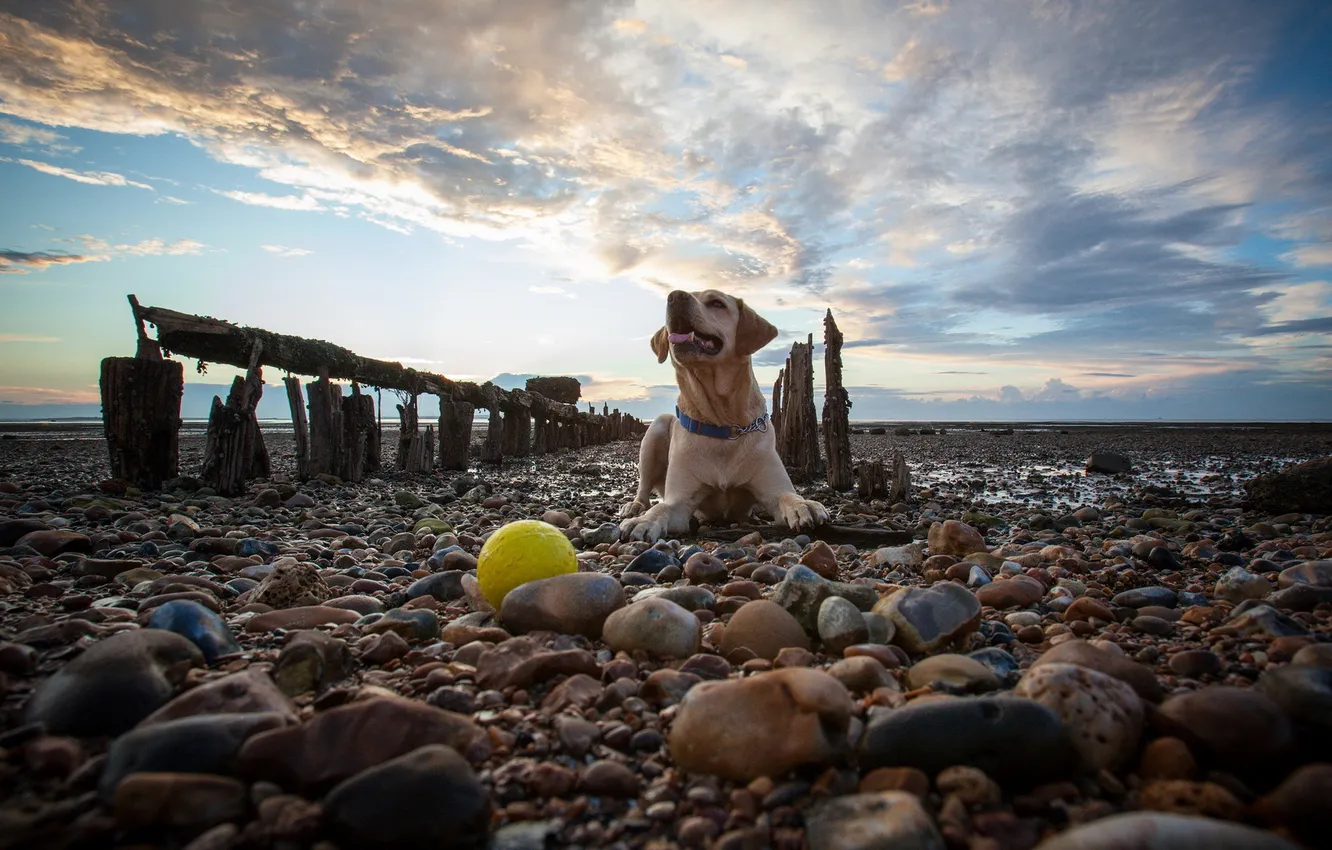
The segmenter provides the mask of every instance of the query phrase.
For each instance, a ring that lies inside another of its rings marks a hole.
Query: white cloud
[[[323,205],[310,194],[277,196],[254,192],[213,190],[218,194],[228,198],[245,204],[294,211],[313,211],[326,209]]]
[[[59,337],[42,336],[34,335],[6,333],[0,333],[0,343],[54,343],[62,341]]]
[[[275,254],[280,257],[291,258],[311,255],[314,251],[307,249],[290,247],[279,245],[262,245],[261,248],[265,251]]]
[[[17,163],[49,175],[60,177],[84,184],[117,187],[131,187],[154,191],[153,187],[147,184],[131,180],[118,173],[101,171],[79,171],[44,162],[25,159],[16,159],[0,158],[4,161]]]
[[[569,291],[561,287],[552,285],[535,285],[529,287],[529,291],[535,294],[561,296],[573,299],[578,298],[577,294]]]
[[[52,153],[69,154],[78,152],[81,148],[67,144],[68,138],[47,128],[18,123],[10,120],[0,119],[0,143],[29,148],[40,148]]]
[[[1297,267],[1312,267],[1332,265],[1332,244],[1325,243],[1300,246],[1292,251],[1287,256],[1287,260]]]

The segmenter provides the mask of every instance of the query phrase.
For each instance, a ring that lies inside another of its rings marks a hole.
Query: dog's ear
[[[663,325],[651,338],[651,347],[654,353],[657,357],[659,363],[664,363],[669,355],[669,332],[667,327]]]
[[[741,299],[737,299],[737,305],[739,312],[736,334],[736,345],[741,354],[745,356],[754,354],[776,338],[778,334],[777,328],[760,316]]]

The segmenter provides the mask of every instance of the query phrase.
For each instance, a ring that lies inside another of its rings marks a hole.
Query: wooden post
[[[342,397],[342,424],[344,432],[342,462],[340,476],[349,482],[358,482],[368,473],[379,471],[380,461],[377,440],[372,441],[372,437],[377,437],[377,429],[375,424],[373,399],[367,394],[361,393],[358,382],[353,382],[351,395]]]
[[[772,398],[772,411],[770,417],[770,426],[774,432],[776,447],[780,457],[785,457],[785,448],[784,431],[782,425],[784,418],[784,410],[783,405],[784,401],[783,392],[786,370],[789,366],[789,358],[786,364],[786,368],[780,369],[773,387]]]
[[[812,333],[806,343],[794,343],[785,373],[785,384],[783,393],[782,434],[783,461],[795,481],[807,482],[817,477],[821,466],[818,435],[818,422],[813,399]]]
[[[456,470],[468,470],[470,447],[474,410],[473,404],[463,401],[453,401],[450,396],[440,396],[439,446],[439,467],[443,469]]]
[[[163,482],[179,475],[179,444],[180,408],[183,391],[183,368],[180,362],[161,359],[160,351],[157,357],[113,357],[102,359],[100,385],[104,431],[110,458],[111,476],[147,489],[159,489]]]
[[[258,365],[262,344],[256,341],[252,347],[249,367],[244,378],[237,376],[234,380],[225,406],[219,397],[214,397],[207,430],[201,480],[225,497],[243,494],[247,478],[267,477],[270,472],[269,457],[257,422],[256,411],[262,392],[262,368]]]
[[[419,425],[417,396],[412,395],[406,405],[401,404],[397,405],[400,417],[400,431],[396,461],[398,469],[412,473],[429,471],[434,465],[434,426],[427,425],[425,432],[421,432]]]
[[[893,465],[891,487],[889,491],[889,501],[895,503],[908,501],[910,494],[910,474],[903,453],[896,450],[893,455]]]
[[[863,462],[858,469],[858,494],[862,501],[887,494],[888,490],[885,468],[883,462],[877,461]]]
[[[533,438],[532,453],[536,455],[546,454],[550,451],[549,434],[547,426],[547,419],[544,413],[538,411],[533,414]]]
[[[527,409],[518,404],[514,404],[504,407],[503,415],[502,454],[512,457],[522,457],[529,455],[531,439],[531,417]]]
[[[482,450],[482,461],[489,463],[501,464],[504,456],[503,439],[503,422],[502,413],[493,387],[489,389],[487,409],[489,413],[486,436]]]
[[[844,339],[829,308],[824,319],[825,341],[825,395],[822,418],[823,434],[827,466],[826,480],[829,486],[838,491],[848,491],[853,485],[849,431],[849,413],[851,402],[842,382],[842,365],[841,350]]]
[[[327,474],[337,475],[342,468],[343,442],[341,387],[332,383],[325,368],[317,380],[309,384],[306,389],[309,402],[310,438],[308,470],[310,475]]]
[[[298,480],[305,480],[310,476],[309,465],[309,430],[306,413],[305,401],[302,394],[300,378],[293,376],[289,376],[284,378],[292,419],[295,447],[295,455]]]

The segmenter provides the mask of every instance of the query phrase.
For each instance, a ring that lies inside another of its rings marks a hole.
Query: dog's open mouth
[[[722,350],[723,342],[720,338],[695,331],[684,333],[669,333],[668,340],[674,346],[689,346],[700,353],[708,355],[716,355]]]

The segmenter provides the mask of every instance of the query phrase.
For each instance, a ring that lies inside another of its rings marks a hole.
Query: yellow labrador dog
[[[660,415],[647,430],[640,448],[639,483],[635,499],[622,508],[622,538],[651,541],[689,532],[693,516],[704,522],[743,522],[755,505],[795,530],[827,523],[830,514],[822,504],[799,497],[777,453],[775,437],[751,363],[751,356],[777,337],[777,329],[739,299],[715,290],[688,292],[676,290],[667,297],[666,325],[655,333],[650,343],[659,362],[672,361],[679,390],[676,415]],[[650,506],[653,494],[661,496],[660,503]]]

